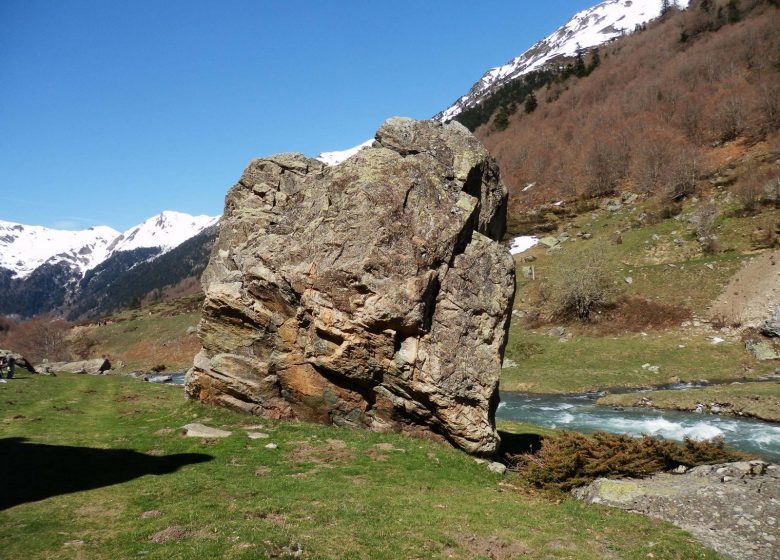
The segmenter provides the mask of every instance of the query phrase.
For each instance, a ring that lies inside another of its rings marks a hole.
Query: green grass
[[[695,410],[700,402],[706,405],[715,404],[725,414],[737,414],[780,423],[780,381],[717,386],[683,391],[654,391],[639,395],[635,394],[609,395],[598,400],[598,404],[613,406],[633,406],[650,401],[655,408],[689,411]]]
[[[636,387],[666,384],[673,375],[685,381],[704,379],[711,381],[753,379],[771,371],[775,365],[755,361],[738,342],[726,342],[716,345],[701,335],[685,334],[675,331],[649,332],[646,337],[637,332],[616,336],[593,336],[577,335],[567,342],[548,335],[546,328],[535,331],[527,330],[517,322],[511,328],[505,356],[515,362],[518,366],[502,369],[501,390],[542,393],[575,393],[615,387]],[[659,367],[658,373],[641,367],[644,363]]]
[[[587,507],[567,498],[558,504],[514,490],[516,477],[493,475],[467,455],[443,445],[393,434],[376,434],[294,422],[271,422],[185,401],[180,388],[151,385],[125,378],[69,375],[42,377],[20,373],[19,378],[0,387],[0,443],[3,460],[3,502],[15,504],[0,513],[0,555],[3,559],[118,558],[201,559],[285,558],[300,545],[304,558],[574,558],[578,559],[717,558],[685,533],[659,521],[605,508]],[[233,431],[229,438],[211,441],[181,437],[179,427],[194,420]],[[154,543],[149,537],[174,526],[184,528],[179,539]],[[260,423],[269,440],[248,440],[241,426]],[[158,509],[157,517],[142,517],[142,513]],[[265,449],[267,441],[278,443],[279,449]]]

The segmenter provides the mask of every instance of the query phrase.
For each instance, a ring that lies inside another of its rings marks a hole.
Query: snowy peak
[[[82,276],[118,252],[147,247],[160,247],[164,254],[218,221],[220,216],[193,216],[179,212],[165,211],[122,233],[106,226],[99,226],[79,231],[61,230],[39,226],[26,225],[0,220],[0,268],[10,270],[19,278],[26,277],[43,264],[67,263]]]
[[[473,107],[503,84],[532,71],[540,69],[557,59],[576,55],[578,47],[584,49],[600,45],[624,34],[633,32],[635,28],[660,16],[662,4],[661,0],[606,0],[593,7],[575,14],[570,21],[550,35],[504,65],[490,69],[470,90],[467,94],[459,99],[451,106],[435,116],[434,119],[444,122],[451,120],[464,110]],[[678,8],[686,8],[690,0],[679,0],[675,3]]]
[[[129,229],[115,238],[108,248],[109,254],[147,247],[160,247],[165,253],[217,222],[220,218],[203,215],[193,216],[188,214],[172,211],[163,211],[163,212],[146,220],[142,223]]]
[[[53,264],[64,262],[79,270],[82,274],[102,262],[108,255],[107,247],[119,235],[118,231],[106,226],[100,226],[78,231],[59,230],[40,226],[31,226],[0,220],[0,267],[13,271],[20,277],[25,277],[44,264]]]

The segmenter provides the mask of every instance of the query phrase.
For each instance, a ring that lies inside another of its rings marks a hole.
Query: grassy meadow
[[[494,475],[468,455],[444,445],[394,434],[378,434],[296,422],[271,422],[184,400],[181,388],[148,384],[133,379],[62,374],[56,377],[33,376],[21,371],[18,378],[0,387],[0,444],[4,467],[4,488],[0,502],[0,556],[3,560],[135,558],[183,559],[332,558],[437,558],[706,559],[718,557],[680,530],[659,521],[606,508],[586,507],[570,499],[550,500],[525,489],[515,474]],[[225,439],[184,438],[180,427],[193,421],[233,432]],[[541,431],[529,426],[501,423],[506,442],[519,442]],[[267,439],[249,439],[249,431],[267,434]]]

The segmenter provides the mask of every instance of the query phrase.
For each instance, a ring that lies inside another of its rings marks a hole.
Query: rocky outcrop
[[[44,362],[34,367],[41,373],[52,373],[63,372],[83,374],[99,375],[111,369],[111,365],[109,361],[103,358],[76,361],[74,362]]]
[[[599,479],[587,486],[573,491],[574,496],[589,503],[603,504],[664,519],[684,529],[720,553],[738,560],[768,560],[780,557],[780,466],[757,461],[749,461],[696,467],[686,472],[684,467],[679,468],[684,474],[659,474],[643,480],[628,479],[622,480]]]
[[[32,363],[23,356],[17,353],[10,350],[0,349],[0,357],[13,357],[17,367],[20,367],[26,369],[31,373],[38,373]]]
[[[394,118],[381,125],[373,145],[333,168],[298,154],[282,154],[252,161],[237,184],[228,193],[217,242],[202,280],[206,294],[199,334],[203,346],[186,378],[186,393],[192,398],[274,418],[299,418],[367,428],[438,434],[471,453],[491,454],[499,443],[493,418],[498,401],[498,383],[514,291],[514,262],[500,241],[505,229],[507,193],[485,148],[462,125]]]

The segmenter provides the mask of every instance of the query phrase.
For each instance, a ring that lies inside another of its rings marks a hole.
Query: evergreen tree
[[[671,0],[662,0],[661,3],[661,16],[665,15],[670,11],[672,7]]]
[[[738,0],[729,0],[726,6],[727,12],[727,19],[729,23],[734,23],[739,21],[740,17],[740,12],[738,4]]]
[[[584,77],[587,73],[587,69],[584,60],[584,49],[577,43],[575,64],[574,65],[574,74],[578,77]]]
[[[524,111],[528,114],[532,113],[538,106],[538,102],[533,92],[530,92],[526,98],[524,106]]]

